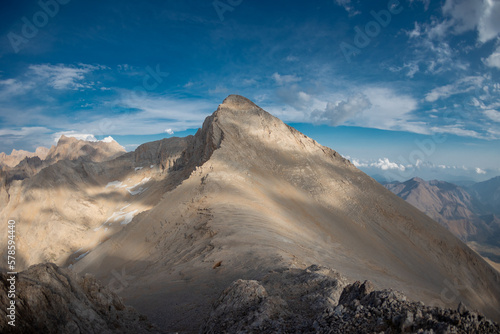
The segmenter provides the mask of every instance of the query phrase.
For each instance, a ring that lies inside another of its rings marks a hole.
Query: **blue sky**
[[[403,180],[413,176],[450,180],[459,179],[483,180],[500,174],[500,1],[445,0],[360,1],[355,0],[281,1],[220,0],[212,1],[108,1],[42,0],[38,1],[2,1],[0,14],[0,150],[8,153],[13,149],[33,150],[38,146],[51,146],[62,133],[92,140],[111,136],[130,151],[143,142],[165,137],[191,134],[228,94],[241,94],[251,99],[263,108],[323,144],[337,150],[371,175]]]

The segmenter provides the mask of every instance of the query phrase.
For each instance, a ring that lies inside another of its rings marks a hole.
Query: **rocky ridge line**
[[[391,290],[376,291],[369,281],[347,284],[347,280],[339,274],[330,269],[313,265],[304,270],[298,269],[286,269],[280,272],[271,273],[260,281],[252,280],[236,280],[225,290],[214,304],[210,315],[199,333],[359,333],[382,333],[500,333],[500,326],[476,312],[470,311],[461,303],[456,310],[426,306],[420,302],[409,301],[402,293]]]

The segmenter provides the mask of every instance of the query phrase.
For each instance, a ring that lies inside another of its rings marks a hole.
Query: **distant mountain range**
[[[395,182],[384,184],[385,187],[417,208],[444,226],[454,234],[482,255],[500,264],[500,177],[496,177],[489,180],[463,187],[447,182],[435,180],[425,181],[419,178],[413,178],[404,182]]]

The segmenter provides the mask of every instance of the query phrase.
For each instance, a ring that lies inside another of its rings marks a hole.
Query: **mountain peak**
[[[414,177],[408,181],[411,181],[419,183],[426,183],[426,181],[418,177]]]
[[[261,109],[257,105],[247,98],[239,95],[232,94],[227,97],[219,107],[219,110],[223,108],[241,111],[247,111],[255,108],[260,110]]]

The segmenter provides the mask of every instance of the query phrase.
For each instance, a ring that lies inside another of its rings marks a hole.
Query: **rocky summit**
[[[105,161],[83,159],[61,160],[19,180],[6,181],[0,191],[2,203],[0,220],[15,219],[19,242],[18,253],[24,267],[49,261],[68,268],[80,276],[91,274],[163,330],[182,333],[211,332],[356,332],[356,328],[368,331],[438,331],[442,329],[465,331],[474,328],[496,331],[497,327],[485,319],[500,320],[500,275],[488,263],[442,226],[376,182],[335,151],[319,144],[241,96],[231,95],[208,117],[194,136],[167,139],[142,145],[136,150]],[[122,282],[115,287],[118,272]],[[368,280],[371,284],[355,284]]]

